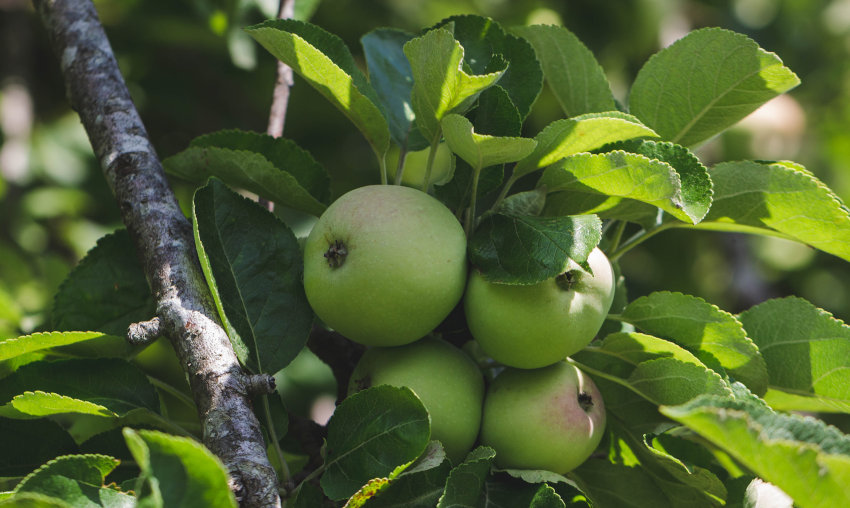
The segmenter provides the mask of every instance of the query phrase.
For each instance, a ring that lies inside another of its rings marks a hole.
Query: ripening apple
[[[441,339],[427,337],[414,343],[397,347],[373,347],[366,351],[353,371],[349,385],[349,393],[384,384],[409,387],[420,399],[431,417],[431,438],[442,442],[447,455],[454,463],[459,463],[471,449],[478,435],[480,425],[484,388],[483,376],[476,363],[461,350]]]
[[[469,329],[485,353],[504,365],[520,368],[538,368],[553,364],[577,352],[590,343],[603,324],[612,303],[615,291],[614,274],[610,263],[600,248],[593,248],[587,260],[592,272],[585,271],[575,261],[568,259],[565,271],[557,276],[534,285],[510,285],[487,282],[477,270],[471,273],[464,299],[465,312]]]
[[[539,369],[521,369],[507,368],[494,379],[485,396],[480,443],[496,450],[495,462],[500,468],[543,470],[563,474],[579,466],[589,457],[599,444],[603,435],[606,420],[603,400],[593,381],[576,367],[564,361]]]
[[[365,345],[394,346],[412,342],[432,331],[450,312],[462,297],[466,280],[466,239],[462,226],[448,208],[425,192],[401,186],[373,185],[358,188],[346,193],[328,207],[309,234],[304,246],[304,286],[307,298],[316,315],[330,327],[352,340]]]

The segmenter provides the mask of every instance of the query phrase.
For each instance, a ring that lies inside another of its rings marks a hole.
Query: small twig
[[[250,395],[267,395],[275,392],[276,384],[274,377],[267,374],[258,374],[256,375],[252,375],[246,376],[246,386],[247,390]]]
[[[146,345],[155,341],[162,334],[161,323],[159,317],[155,317],[150,320],[131,324],[128,329],[126,340],[131,344],[136,345]]]
[[[293,72],[291,68],[280,60],[277,61],[276,83],[273,92],[267,129],[267,134],[275,138],[282,137],[284,130],[289,100],[290,90],[294,83]],[[280,0],[278,12],[278,19],[291,19],[294,14],[294,0]],[[274,211],[274,203],[260,196],[257,201],[270,211]]]

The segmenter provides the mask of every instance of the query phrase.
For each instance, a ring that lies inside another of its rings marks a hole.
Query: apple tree
[[[508,26],[479,15],[454,16],[412,34],[389,26],[361,35],[362,62],[339,37],[308,21],[281,18],[246,27],[244,32],[343,113],[374,155],[373,183],[333,197],[329,174],[310,152],[280,134],[230,130],[206,133],[160,163],[127,91],[92,4],[85,1],[35,1],[60,61],[72,106],[78,111],[127,227],[102,238],[58,288],[45,330],[0,341],[0,506],[113,506],[468,507],[850,506],[850,438],[819,415],[850,413],[850,327],[798,296],[770,299],[734,315],[702,298],[663,288],[633,299],[628,293],[630,273],[619,264],[638,246],[674,229],[784,237],[850,262],[850,211],[817,176],[795,161],[745,160],[704,163],[697,147],[801,82],[780,58],[741,34],[713,27],[692,31],[644,62],[624,102],[617,100],[595,55],[566,27],[550,25]],[[272,377],[309,349],[334,372],[339,398],[327,424],[314,422],[285,407]],[[530,132],[526,121],[545,86],[563,112],[538,132]],[[297,234],[280,209],[316,224],[309,234]],[[189,201],[178,202],[170,181],[188,182],[196,188]],[[163,363],[179,364],[180,376],[164,374]]]

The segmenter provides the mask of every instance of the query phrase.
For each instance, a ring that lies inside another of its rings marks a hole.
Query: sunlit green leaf
[[[463,116],[455,114],[449,114],[444,117],[441,122],[444,137],[451,150],[474,168],[479,169],[494,165],[517,161],[530,153],[536,145],[536,141],[532,139],[519,137],[503,137],[478,134],[474,132],[472,123]]]
[[[622,318],[646,333],[672,341],[690,351],[706,365],[711,368],[720,367],[719,374],[727,373],[746,385],[755,393],[761,395],[767,390],[768,372],[758,347],[747,336],[742,325],[735,317],[696,297],[670,292],[656,292],[631,302],[622,313]]]
[[[774,235],[796,240],[846,260],[850,260],[850,212],[830,189],[802,166],[785,162],[766,163],[752,161],[722,162],[709,170],[714,186],[714,202],[706,217],[697,227],[712,230]]]
[[[168,435],[161,432],[126,428],[124,434],[127,445],[142,472],[141,480],[146,484],[139,504],[149,503],[154,506],[177,506],[189,508],[226,507],[237,508],[237,503],[229,487],[228,473],[218,458],[197,441],[189,438]]]
[[[760,48],[755,42],[744,35],[717,28],[706,28],[694,31],[656,54],[641,69],[631,89],[629,100],[629,110],[665,139],[686,146],[691,146],[703,141],[731,126],[772,98],[799,85],[799,78],[785,66],[777,56]]]

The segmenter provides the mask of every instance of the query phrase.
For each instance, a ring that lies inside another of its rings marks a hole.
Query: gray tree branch
[[[280,506],[277,477],[268,460],[259,424],[252,411],[249,396],[249,379],[240,366],[227,336],[219,322],[197,258],[191,225],[182,213],[124,82],[107,38],[90,0],[34,0],[61,66],[71,106],[78,112],[103,171],[119,206],[123,220],[133,239],[156,303],[160,330],[172,343],[187,374],[203,425],[203,443],[221,459],[231,474],[231,486],[243,506]]]

